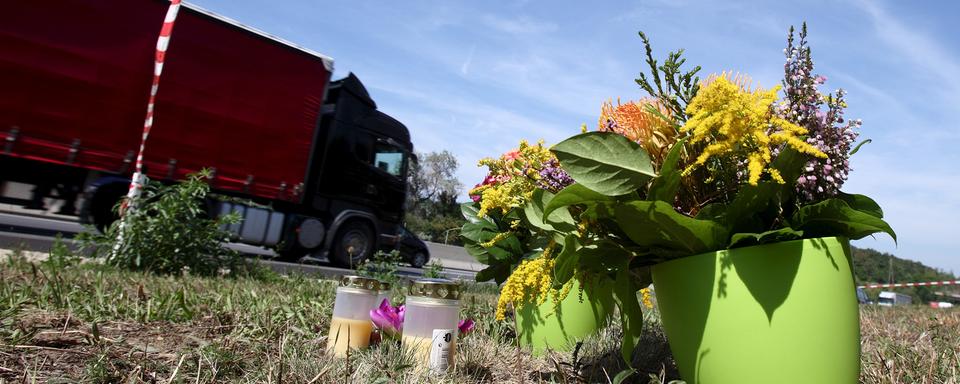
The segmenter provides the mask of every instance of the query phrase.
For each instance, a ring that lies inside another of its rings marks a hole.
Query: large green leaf
[[[801,207],[793,217],[792,224],[793,228],[804,230],[806,237],[841,236],[853,239],[859,239],[880,232],[888,233],[896,243],[896,234],[884,220],[870,213],[856,210],[843,200],[838,198],[823,200],[818,203]]]
[[[533,195],[524,208],[524,213],[528,222],[535,227],[548,231],[558,231],[563,233],[567,233],[576,230],[576,226],[575,221],[567,209],[556,209],[548,213],[549,216],[545,216],[545,206],[555,198],[553,194],[544,190],[539,189],[534,191]]]
[[[551,150],[557,157],[565,171],[577,182],[594,191],[611,196],[623,195],[643,188],[649,179],[656,176],[649,155],[637,144],[618,134],[607,132],[588,132],[571,137],[555,145]]]
[[[768,212],[779,212],[781,207],[780,202],[789,200],[790,196],[793,192],[795,183],[808,159],[808,155],[803,154],[790,147],[784,147],[771,166],[779,171],[785,183],[781,184],[771,180],[760,181],[757,186],[749,185],[743,185],[733,201],[727,206],[723,219],[732,232],[758,232],[770,228],[757,220],[758,216]]]
[[[507,263],[497,263],[489,266],[476,274],[475,279],[478,282],[483,282],[493,280],[499,285],[506,281],[511,272],[511,264]]]
[[[553,272],[554,274],[553,283],[554,287],[561,287],[569,281],[573,277],[579,262],[579,254],[578,249],[580,248],[575,234],[569,234],[565,237],[562,251],[557,255]]]
[[[611,240],[602,240],[596,243],[583,246],[578,249],[578,259],[581,269],[583,269],[598,273],[603,273],[620,266],[631,261],[632,254],[615,242]]]
[[[479,208],[479,204],[475,202],[469,202],[467,203],[462,203],[460,206],[462,216],[470,223],[475,223],[481,221],[490,221],[492,222],[490,218],[486,217],[482,217],[482,218],[478,216]]]
[[[642,311],[637,297],[637,293],[639,289],[635,284],[634,280],[631,275],[628,264],[624,264],[617,273],[614,285],[614,299],[620,310],[620,314],[622,330],[621,356],[629,364],[632,360],[633,352],[640,340],[643,326]]]
[[[481,244],[486,243],[492,240],[500,233],[498,227],[489,221],[482,220],[475,222],[468,222],[463,225],[461,232],[461,236],[464,240],[464,247],[466,251],[477,259],[477,261],[483,264],[491,264],[491,259],[502,260],[511,260],[523,255],[524,249],[522,244],[515,234],[511,234],[489,247],[485,247]]]
[[[761,244],[766,244],[802,239],[805,232],[795,230],[788,227],[778,229],[761,233],[736,233],[731,238],[730,244],[728,248],[732,248],[743,247]]]
[[[686,138],[684,138],[675,143],[666,157],[657,177],[653,179],[647,195],[649,200],[658,200],[670,203],[674,201],[681,182],[681,171],[678,167],[678,162],[683,151]]]
[[[461,229],[461,237],[469,241],[476,242],[478,243],[488,241],[498,232],[497,226],[490,222],[483,220],[479,221],[473,222],[468,222],[463,225]]]
[[[596,202],[603,202],[614,201],[611,197],[592,190],[581,184],[575,183],[558,192],[546,205],[543,210],[543,214],[549,215],[555,210],[572,205]]]
[[[679,213],[674,210],[671,204],[660,201],[634,201],[614,206],[614,212],[616,220],[620,227],[634,243],[642,247],[658,247],[686,251],[690,255],[726,248],[728,232],[725,227],[714,221],[695,219]]]
[[[727,207],[726,205],[719,203],[711,203],[704,206],[699,210],[695,216],[698,219],[720,221],[723,219],[726,213]]]
[[[859,211],[870,214],[879,218],[883,218],[883,212],[881,207],[873,200],[865,195],[853,194],[848,194],[840,192],[837,197],[844,201],[852,208]]]

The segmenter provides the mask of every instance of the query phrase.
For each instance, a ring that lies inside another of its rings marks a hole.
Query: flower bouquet
[[[461,231],[467,251],[488,267],[478,273],[477,281],[493,280],[503,285],[496,309],[496,318],[504,321],[511,313],[510,308],[517,308],[515,319],[520,343],[532,347],[535,354],[548,350],[566,350],[582,338],[602,328],[607,322],[613,308],[610,287],[597,281],[587,281],[585,276],[575,279],[566,279],[563,284],[554,284],[555,261],[565,234],[576,231],[576,224],[566,209],[556,210],[549,218],[542,215],[544,204],[555,193],[570,185],[573,180],[561,169],[557,159],[542,142],[533,144],[521,140],[519,147],[498,157],[480,160],[480,165],[488,167],[490,173],[469,193],[475,202],[462,205],[462,211],[467,221]],[[579,294],[569,295],[575,289]]]
[[[525,220],[510,225],[526,227],[551,255],[551,287],[561,287],[580,273],[611,281],[623,328],[622,356],[629,362],[643,325],[637,291],[653,282],[663,323],[680,371],[687,382],[856,382],[859,369],[859,326],[848,241],[883,232],[897,239],[878,204],[868,197],[840,191],[850,171],[849,158],[869,139],[855,146],[861,121],[844,119],[844,91],[824,95],[819,90],[827,78],[814,74],[805,24],[796,41],[791,27],[786,49],[784,86],[762,89],[746,75],[725,72],[699,79],[699,67],[683,71],[682,50],[670,53],[661,65],[653,56],[648,38],[641,32],[650,71],[635,80],[649,96],[636,102],[603,104],[597,130],[572,136],[549,149],[571,183],[559,190],[502,191],[501,201],[522,197]],[[513,218],[489,219],[490,236],[478,237],[465,232],[475,255],[509,249],[518,251],[495,261],[480,278],[523,272],[514,264],[527,258],[523,242],[507,242],[504,224],[523,217],[515,209],[502,211]],[[514,295],[505,285],[503,296]]]

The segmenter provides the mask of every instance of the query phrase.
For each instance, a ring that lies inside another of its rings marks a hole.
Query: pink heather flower
[[[825,159],[816,158],[808,161],[797,183],[797,191],[801,201],[812,202],[835,196],[846,181],[850,170],[848,160],[850,151],[858,136],[858,131],[861,125],[860,120],[846,121],[843,116],[846,105],[844,101],[845,92],[841,89],[830,95],[821,95],[817,88],[828,80],[825,76],[813,74],[814,65],[806,39],[806,26],[804,25],[799,34],[799,40],[795,46],[793,28],[788,36],[788,46],[786,51],[790,53],[785,66],[784,88],[786,95],[785,110],[779,110],[782,116],[809,130],[806,142],[828,155]]]
[[[389,299],[384,299],[378,308],[370,311],[370,317],[375,326],[379,329],[381,334],[385,335],[392,338],[398,338],[402,331],[405,312],[404,304],[397,307],[390,306]]]
[[[458,326],[460,336],[467,334],[474,329],[475,323],[472,319],[464,319],[459,321]]]

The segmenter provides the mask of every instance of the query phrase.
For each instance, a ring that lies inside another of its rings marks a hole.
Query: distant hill
[[[891,268],[894,282],[917,282],[932,281],[953,280],[957,278],[950,273],[926,266],[919,262],[892,257],[892,269],[891,265],[891,254],[878,251],[874,249],[851,247],[856,281],[857,285],[872,283],[890,283],[889,279]],[[960,287],[945,288],[941,287],[914,287],[896,289],[896,291],[913,296],[915,303],[935,300],[934,291],[949,291],[956,292]],[[868,290],[868,295],[875,299],[878,290]]]

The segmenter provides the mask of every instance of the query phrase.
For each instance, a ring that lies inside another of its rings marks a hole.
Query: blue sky
[[[484,171],[475,166],[478,159],[507,151],[523,138],[554,143],[578,131],[583,122],[594,128],[602,101],[609,98],[636,99],[644,95],[633,80],[645,66],[638,30],[648,33],[658,57],[675,48],[685,48],[688,62],[703,66],[702,74],[731,70],[747,73],[767,88],[780,83],[787,28],[807,20],[817,72],[829,78],[823,91],[848,90],[848,117],[864,119],[861,137],[874,139],[852,159],[853,173],[843,190],[870,195],[880,203],[900,239],[899,248],[886,235],[855,242],[960,274],[960,219],[960,156],[956,150],[960,141],[960,34],[956,33],[956,15],[960,15],[960,2],[816,1],[801,5],[783,1],[679,1],[589,2],[501,1],[464,2],[284,1],[193,0],[198,5],[335,58],[335,79],[354,71],[364,82],[381,109],[409,126],[417,151],[451,150],[460,160],[459,180],[468,188],[483,178]]]

